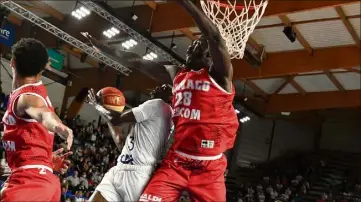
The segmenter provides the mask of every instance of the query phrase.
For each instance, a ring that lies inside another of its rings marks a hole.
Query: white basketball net
[[[228,49],[230,55],[232,59],[243,59],[244,53],[248,39],[263,15],[268,3],[267,0],[250,0],[244,0],[244,8],[237,8],[236,0],[229,0],[221,2],[218,0],[201,0],[201,7],[205,13],[218,28],[223,38],[226,42]],[[226,6],[220,6],[222,5],[228,5]]]

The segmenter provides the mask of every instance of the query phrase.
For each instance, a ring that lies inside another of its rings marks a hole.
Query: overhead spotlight
[[[296,38],[296,34],[293,29],[292,26],[288,26],[284,27],[284,28],[283,32],[286,36],[292,43],[295,42]]]
[[[247,122],[251,120],[249,116],[244,110],[245,109],[235,109],[237,116],[238,117],[240,122],[243,123]]]
[[[171,43],[171,51],[173,49],[177,49],[177,45],[175,43]]]
[[[129,49],[137,45],[139,43],[133,39],[129,39],[129,40],[123,42],[122,45],[125,49]]]
[[[110,38],[114,37],[114,36],[119,34],[120,32],[119,30],[114,27],[112,27],[109,29],[104,31],[103,34],[104,35],[108,38]]]
[[[135,22],[138,18],[139,17],[132,12],[130,16],[131,16],[131,17]]]
[[[143,56],[143,59],[148,60],[153,60],[158,57],[155,53],[151,52]]]
[[[90,11],[83,6],[80,6],[82,7],[76,9],[72,11],[71,15],[79,20],[89,15],[90,13]]]
[[[246,116],[240,119],[241,124],[242,123],[244,123],[250,120],[250,117],[248,116]]]

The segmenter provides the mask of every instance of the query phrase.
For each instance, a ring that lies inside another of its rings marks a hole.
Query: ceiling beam
[[[249,37],[248,42],[247,40],[247,44],[248,44],[257,50],[258,53],[262,53],[262,50],[263,52],[262,60],[265,59],[267,59],[267,52],[264,50],[263,51],[264,48],[264,47],[256,42],[252,37]]]
[[[301,95],[305,96],[306,95],[306,91],[293,79],[292,80],[291,78],[290,83]]]
[[[187,28],[183,28],[183,29],[178,30],[182,33],[187,37],[193,41],[194,41],[200,38],[198,35],[194,35],[192,31],[191,30]]]
[[[298,94],[284,94],[280,95],[272,96],[265,105],[264,113],[274,113],[287,112],[300,111],[321,109],[336,108],[340,108],[357,107],[361,106],[361,95],[360,90],[353,90],[342,92],[338,91],[330,92],[326,92],[308,93],[307,96],[301,96]]]
[[[354,72],[360,74],[361,74],[361,69],[356,69],[352,68],[347,70],[350,72]]]
[[[234,68],[234,74],[233,78],[236,80],[245,79],[251,79],[273,77],[283,77],[286,75],[290,75],[317,71],[321,71],[342,68],[348,70],[361,65],[360,51],[357,47],[331,47],[333,48],[315,49],[311,58],[306,51],[297,51],[277,53],[268,53],[268,59],[263,61],[259,68],[252,68],[245,60],[231,60]]]
[[[345,90],[343,86],[342,85],[338,80],[332,73],[333,72],[331,72],[327,70],[326,72],[325,70],[325,73],[329,79],[335,86],[336,88],[337,86],[338,90],[344,92]]]
[[[61,21],[65,20],[64,19],[64,15],[60,12],[52,7],[46,3],[42,1],[36,0],[30,0],[32,1],[28,1],[32,4],[37,8],[41,10],[45,13]]]
[[[81,55],[81,51],[79,52],[80,51],[75,51],[73,47],[71,45],[67,44],[61,47],[61,49],[68,53],[69,53],[74,57],[78,58],[80,61]],[[99,62],[90,57],[86,57],[85,62],[91,66],[97,68],[99,67]],[[72,68],[71,66],[70,68]]]
[[[284,81],[279,87],[280,88],[278,88],[273,92],[272,96],[279,94],[290,82],[295,76],[296,75],[290,75],[292,76],[287,76]]]
[[[357,47],[360,48],[361,48],[360,41],[360,39],[357,33],[349,21],[343,10],[341,6],[336,6],[335,9],[342,21],[345,26],[355,42]]]
[[[180,6],[176,2],[172,1],[170,3],[158,4],[157,7],[157,12],[154,12],[153,16],[152,29],[152,33],[174,30],[178,30],[184,28],[194,27],[196,26],[193,20],[189,14]],[[287,14],[309,10],[322,8],[327,7],[332,7],[342,5],[348,3],[357,2],[360,0],[337,0],[329,1],[317,0],[313,1],[309,0],[301,1],[290,1],[292,0],[283,1],[271,0],[266,8],[264,16],[286,15]],[[149,14],[137,12],[139,18],[137,23],[142,24],[148,24],[150,18]],[[199,0],[197,4],[199,7]]]
[[[243,80],[244,83],[251,89],[255,92],[256,96],[257,96],[257,95],[261,97],[265,100],[268,100],[269,95],[265,92],[253,82],[249,80]]]
[[[312,23],[321,22],[334,21],[341,20],[341,18],[339,17],[335,17],[333,18],[329,18],[317,19],[300,21],[296,21],[292,22],[292,25],[296,25]],[[159,40],[160,39],[166,39],[174,37],[175,38],[185,37],[185,35],[183,34],[175,34],[173,37],[173,34],[169,34],[171,35],[163,35],[155,37],[154,38]],[[282,27],[285,25],[282,23],[276,23],[278,24],[262,25],[258,26],[254,29],[260,30],[258,29],[263,29],[275,27]],[[361,18],[361,15],[351,15],[346,17],[349,19]],[[200,35],[202,34],[198,31],[199,32],[193,32],[194,35]]]
[[[285,15],[280,15],[279,18],[283,23],[285,26],[292,26],[293,32],[294,31],[296,34],[296,38],[299,42],[305,49],[311,56],[313,51],[313,50],[309,43],[307,41],[302,35],[298,29],[294,26],[291,25],[293,24],[292,23],[289,18]]]
[[[151,8],[151,9],[156,10],[157,10],[157,6],[158,4],[152,0],[146,0],[143,2]]]

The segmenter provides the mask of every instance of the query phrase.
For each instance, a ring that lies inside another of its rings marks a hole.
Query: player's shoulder
[[[142,104],[145,105],[160,105],[158,106],[165,104],[167,104],[161,99],[151,99],[146,101]]]
[[[144,104],[146,104],[146,103],[155,107],[157,111],[161,112],[164,114],[162,115],[169,114],[170,114],[172,110],[170,105],[165,102],[161,99],[157,99],[159,98],[155,99],[152,99],[145,102]]]

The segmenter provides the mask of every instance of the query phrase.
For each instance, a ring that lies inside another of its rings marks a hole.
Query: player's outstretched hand
[[[63,124],[58,124],[60,125],[56,126],[55,131],[63,140],[66,140],[67,148],[69,150],[70,150],[73,142],[73,131],[69,128]]]
[[[99,96],[96,95],[94,89],[90,89],[89,91],[88,89],[88,94],[87,101],[88,103],[94,106],[98,104],[100,104],[100,100]]]
[[[87,32],[81,32],[82,35],[89,40],[91,40],[92,36]]]
[[[101,99],[99,95],[96,95],[94,89],[89,89],[88,92],[87,102],[95,108],[102,117],[108,120],[111,120],[112,118],[111,112],[103,107],[102,105],[101,107]]]
[[[69,167],[71,161],[67,159],[72,153],[71,151],[64,153],[63,154],[64,149],[62,147],[54,152],[53,151],[52,160],[54,167],[53,165],[53,170],[62,174],[66,174],[65,173]]]

